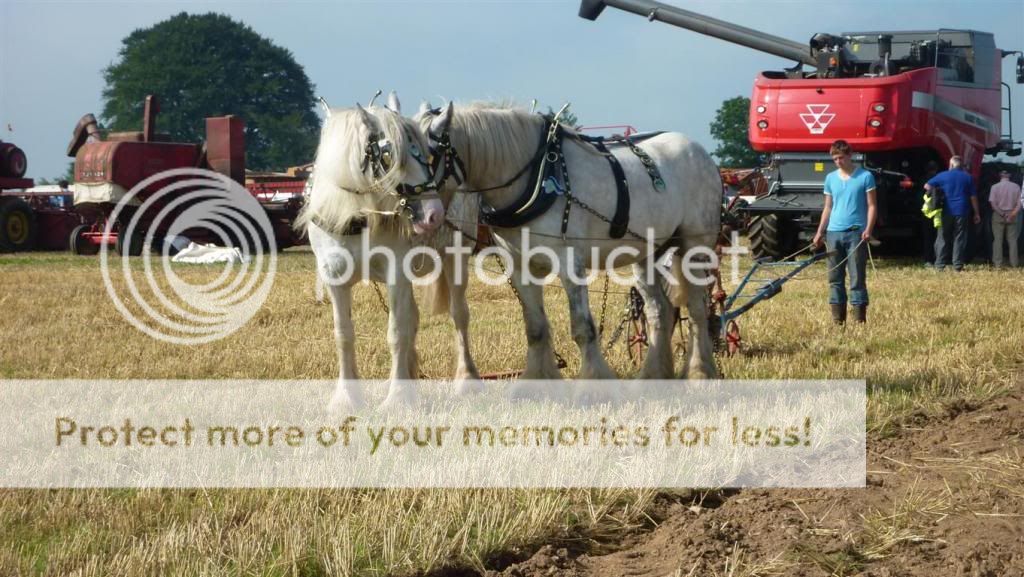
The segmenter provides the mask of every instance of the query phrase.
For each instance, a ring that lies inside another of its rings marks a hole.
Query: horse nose
[[[428,211],[427,220],[427,225],[431,228],[435,228],[441,224],[442,218],[440,212],[434,210]]]

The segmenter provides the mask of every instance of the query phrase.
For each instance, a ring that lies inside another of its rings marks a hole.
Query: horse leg
[[[640,375],[641,379],[670,379],[674,376],[672,340],[675,321],[673,309],[658,279],[647,279],[646,268],[643,264],[635,264],[633,268],[637,288],[645,302],[644,308],[648,325],[649,348]],[[654,280],[653,284],[647,281]]]
[[[581,365],[579,378],[584,380],[597,379],[613,379],[617,376],[609,367],[600,349],[600,343],[589,304],[588,287],[579,281],[585,277],[584,265],[577,259],[564,258],[564,261],[574,268],[574,276],[567,271],[561,273],[561,280],[568,299],[572,335],[581,353]]]
[[[463,274],[457,276],[454,264],[454,258],[447,256],[445,262],[444,275],[449,288],[449,312],[455,327],[456,336],[457,366],[455,374],[455,392],[460,395],[480,393],[484,388],[478,371],[470,351],[469,327],[470,311],[466,295],[468,284],[465,272],[468,268],[469,260],[465,259],[461,262]]]
[[[525,369],[521,377],[510,386],[509,393],[512,399],[541,398],[551,396],[553,387],[545,385],[541,386],[535,382],[527,385],[526,381],[549,380],[561,380],[561,374],[556,362],[551,342],[550,327],[543,305],[543,286],[524,282],[521,273],[513,269],[511,277],[513,285],[518,291],[523,312],[527,343],[527,356]]]
[[[336,412],[359,410],[366,406],[362,389],[358,379],[355,355],[355,336],[351,313],[351,286],[326,283],[333,307],[334,329],[339,362],[339,378],[334,392],[328,406],[329,411]]]
[[[381,407],[393,407],[399,405],[412,405],[416,399],[414,381],[418,376],[417,358],[415,350],[415,340],[419,319],[418,311],[413,295],[411,282],[400,275],[396,275],[395,283],[388,287],[389,314],[388,341],[391,350],[392,362],[389,391]]]
[[[718,377],[714,357],[713,343],[709,332],[707,292],[707,285],[690,281],[682,272],[681,258],[678,254],[674,259],[673,268],[677,272],[676,277],[685,296],[685,303],[691,325],[688,347],[688,360],[682,373],[683,378],[698,379],[713,379]],[[713,247],[715,237],[711,236],[709,241],[705,236],[697,242],[684,242],[684,248],[689,249],[700,246]],[[707,271],[697,267],[691,267],[690,275],[698,280],[710,280]]]

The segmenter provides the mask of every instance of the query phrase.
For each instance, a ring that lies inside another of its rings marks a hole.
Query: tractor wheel
[[[144,236],[136,228],[130,235],[126,234],[122,231],[119,231],[116,241],[115,248],[116,252],[123,257],[136,257],[142,255],[145,240]]]
[[[10,143],[0,144],[0,175],[3,175],[15,178],[19,178],[23,177],[27,170],[27,158],[24,152],[16,146]]]
[[[69,238],[69,249],[71,253],[78,255],[96,255],[99,251],[99,247],[88,240],[83,234],[91,230],[91,225],[83,224],[75,227],[72,231]]]
[[[37,227],[35,215],[30,206],[22,200],[17,198],[4,201],[0,199],[0,252],[16,252],[32,250],[36,245]]]
[[[754,258],[769,258],[778,261],[793,253],[796,249],[796,237],[794,225],[788,217],[772,214],[752,216],[748,230],[748,236]]]

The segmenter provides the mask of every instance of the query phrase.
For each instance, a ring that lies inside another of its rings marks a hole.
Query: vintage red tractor
[[[27,168],[27,158],[24,152],[12,143],[0,141],[0,252],[22,251],[34,248],[37,229],[35,214],[25,200],[8,191],[29,188],[34,185],[34,180],[24,178]]]
[[[849,141],[863,166],[875,173],[879,194],[879,226],[875,236],[904,243],[925,236],[927,224],[920,215],[922,185],[931,174],[945,168],[951,156],[960,155],[977,181],[984,201],[988,183],[982,179],[985,155],[1021,155],[1020,142],[1014,141],[1008,122],[1004,129],[1003,116],[1010,118],[1010,86],[1002,80],[1002,58],[1017,54],[1017,83],[1024,83],[1024,55],[996,48],[993,34],[971,30],[883,31],[814,35],[806,45],[664,4],[647,0],[582,0],[579,16],[594,20],[607,5],[795,61],[793,68],[763,72],[755,79],[749,117],[749,139],[753,149],[767,153],[770,161],[763,171],[769,185],[768,192],[745,209],[751,214],[749,234],[755,256],[783,257],[803,246],[813,233],[823,205],[822,185],[832,163],[827,150],[837,138]]]
[[[69,232],[80,223],[80,218],[71,208],[71,193],[65,180],[55,184],[36,186],[33,179],[24,178],[27,166],[25,153],[12,144],[0,142],[0,252],[20,252],[32,250],[63,250],[66,246]]]

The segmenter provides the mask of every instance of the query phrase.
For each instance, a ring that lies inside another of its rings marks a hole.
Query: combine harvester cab
[[[823,204],[824,177],[835,168],[828,152],[832,141],[846,139],[858,154],[855,161],[874,173],[878,185],[879,223],[875,235],[897,246],[919,246],[907,241],[924,236],[926,223],[920,215],[922,186],[929,177],[946,166],[951,156],[960,155],[983,191],[989,183],[980,180],[985,155],[1018,156],[1021,152],[1020,142],[1014,141],[1009,126],[1003,131],[1003,116],[1010,117],[1010,85],[1002,81],[1002,62],[1004,57],[1017,54],[1017,83],[1024,83],[1024,55],[996,48],[992,34],[969,30],[887,31],[815,35],[806,45],[664,4],[645,0],[583,0],[579,16],[593,20],[610,6],[795,61],[793,68],[762,72],[754,82],[748,126],[751,147],[768,155],[769,161],[763,169],[769,191],[746,208],[750,217],[749,235],[755,256],[782,258],[804,247],[813,235]]]

